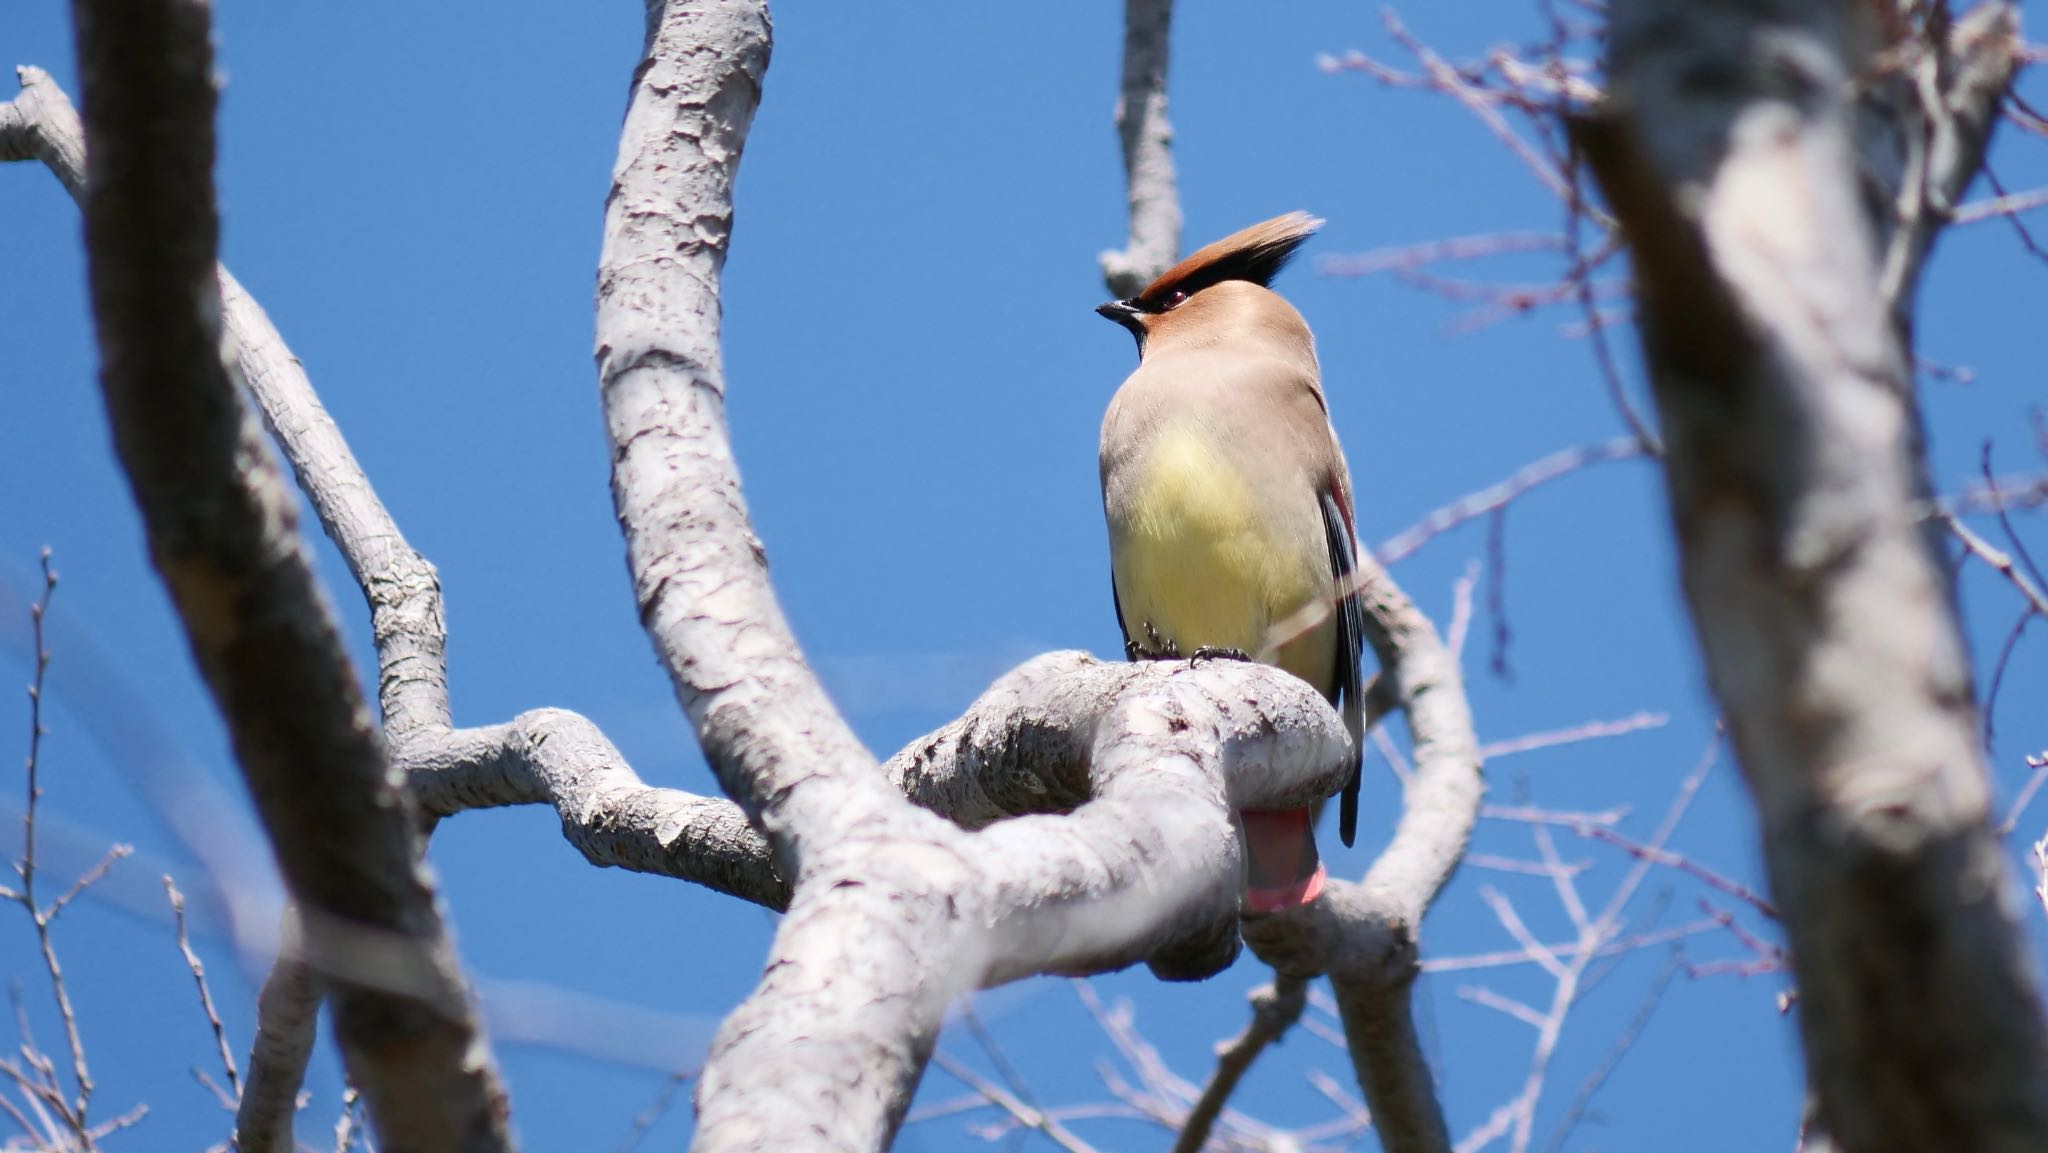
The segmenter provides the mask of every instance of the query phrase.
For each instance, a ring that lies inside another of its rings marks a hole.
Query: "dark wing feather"
[[[1138,659],[1137,653],[1132,644],[1129,631],[1121,609],[1120,598],[1112,571],[1112,589],[1113,605],[1118,625],[1123,638],[1125,655],[1127,660],[1134,661]]]
[[[1353,844],[1356,834],[1361,778],[1364,705],[1361,664],[1364,630],[1363,609],[1357,590],[1350,589],[1356,568],[1354,535],[1336,493],[1326,488],[1321,495],[1321,507],[1334,576],[1339,587],[1349,589],[1337,605],[1337,701],[1354,744],[1351,772],[1341,792],[1339,823],[1340,840],[1348,847]]]

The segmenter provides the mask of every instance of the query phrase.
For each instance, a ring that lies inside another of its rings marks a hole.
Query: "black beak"
[[[1142,337],[1143,331],[1139,319],[1141,312],[1135,304],[1128,300],[1116,300],[1099,305],[1095,311],[1100,315],[1117,323],[1137,336]]]

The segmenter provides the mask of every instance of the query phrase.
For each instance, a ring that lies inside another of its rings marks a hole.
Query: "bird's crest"
[[[1159,309],[1170,305],[1176,293],[1188,295],[1224,281],[1243,280],[1267,287],[1303,244],[1325,221],[1300,210],[1257,223],[1201,248],[1146,286],[1131,302],[1143,308]]]

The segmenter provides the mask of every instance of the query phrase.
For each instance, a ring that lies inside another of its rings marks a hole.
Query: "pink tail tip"
[[[1280,811],[1245,810],[1240,814],[1245,835],[1246,885],[1241,908],[1248,913],[1268,913],[1309,903],[1323,890],[1326,874],[1314,844],[1310,810],[1305,808]]]
[[[1241,903],[1242,912],[1252,914],[1265,914],[1306,905],[1312,902],[1323,890],[1326,878],[1326,869],[1319,863],[1312,874],[1285,888],[1263,888],[1249,887],[1245,890]]]

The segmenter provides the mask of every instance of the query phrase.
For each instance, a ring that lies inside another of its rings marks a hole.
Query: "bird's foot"
[[[1171,639],[1161,637],[1151,622],[1145,621],[1142,626],[1146,635],[1144,641],[1126,639],[1125,646],[1127,659],[1132,661],[1177,659],[1181,655],[1176,642]]]
[[[1197,665],[1206,660],[1219,659],[1247,662],[1251,662],[1254,658],[1243,650],[1233,647],[1205,646],[1197,648],[1189,659],[1190,667]]]

